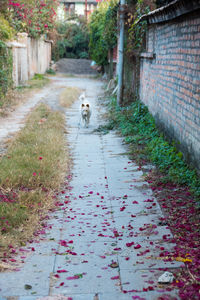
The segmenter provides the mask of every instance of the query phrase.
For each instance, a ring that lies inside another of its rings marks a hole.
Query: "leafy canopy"
[[[108,62],[107,55],[108,57],[108,51],[116,46],[117,42],[117,18],[118,0],[110,0],[105,2],[101,2],[98,8],[94,12],[91,16],[89,24],[90,36],[90,41],[89,46],[91,58],[99,65],[106,65]]]

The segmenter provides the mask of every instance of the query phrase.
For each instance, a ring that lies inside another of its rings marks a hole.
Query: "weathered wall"
[[[197,11],[164,23],[155,24],[149,25],[148,39],[147,44],[147,52],[141,55],[140,84],[140,99],[145,103],[160,125],[171,139],[175,139],[178,143],[179,147],[184,153],[186,158],[193,162],[200,171],[200,13]]]
[[[51,42],[46,41],[42,39],[33,39],[28,37],[26,33],[19,33],[18,36],[18,40],[7,44],[12,47],[13,57],[13,76],[14,86],[17,86],[24,83],[24,82],[33,77],[35,73],[44,74],[50,65],[51,59]]]

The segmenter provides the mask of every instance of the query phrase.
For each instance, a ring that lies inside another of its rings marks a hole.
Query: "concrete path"
[[[163,216],[158,204],[147,184],[143,179],[143,174],[133,162],[129,160],[126,149],[121,138],[113,132],[106,135],[102,135],[94,131],[102,121],[101,114],[104,110],[98,97],[102,92],[102,82],[93,79],[63,78],[55,77],[54,82],[58,96],[58,87],[64,84],[70,86],[78,86],[86,89],[86,96],[91,103],[93,108],[91,122],[89,128],[83,128],[80,122],[80,103],[76,102],[66,113],[68,140],[73,161],[72,176],[69,190],[68,181],[59,196],[61,205],[59,210],[51,214],[46,231],[40,235],[40,240],[19,249],[19,254],[17,262],[13,264],[15,272],[0,273],[0,299],[34,300],[38,299],[75,300],[86,300],[167,299],[178,299],[178,291],[171,291],[169,286],[159,286],[157,282],[158,278],[166,270],[173,272],[183,264],[176,262],[168,262],[157,258],[165,251],[171,251],[174,245],[167,243],[167,238],[172,236],[170,230],[165,226],[160,226],[160,220]],[[46,101],[55,108],[57,96],[50,95]]]

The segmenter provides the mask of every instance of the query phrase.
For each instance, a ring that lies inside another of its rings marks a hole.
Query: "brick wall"
[[[180,149],[188,160],[192,161],[200,171],[200,12],[197,11],[163,23],[149,25],[147,41],[147,52],[141,54],[140,85],[140,99],[147,105],[159,124],[170,138],[177,141]]]

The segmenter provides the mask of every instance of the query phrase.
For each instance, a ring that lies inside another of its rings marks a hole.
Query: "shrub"
[[[2,16],[0,14],[0,40],[4,41],[7,40],[11,39],[13,37],[14,31],[10,26],[8,21]]]

